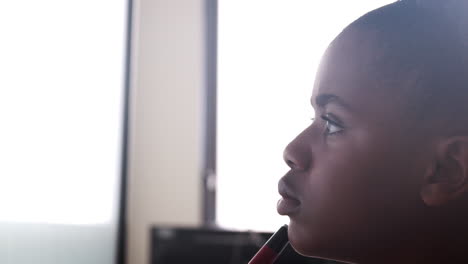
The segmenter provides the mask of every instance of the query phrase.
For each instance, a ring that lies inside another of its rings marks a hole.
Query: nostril
[[[292,161],[288,159],[288,160],[285,161],[286,163],[291,169],[295,168],[295,163]]]
[[[294,170],[307,170],[310,165],[311,159],[311,153],[305,144],[297,144],[299,143],[296,138],[296,140],[289,144],[284,151],[283,156],[283,158],[288,167],[289,167]]]
[[[292,154],[290,144],[285,150],[283,154],[283,158],[288,167],[292,169],[296,169],[298,166],[297,162]]]

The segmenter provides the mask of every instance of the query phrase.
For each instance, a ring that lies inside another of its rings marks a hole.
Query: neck
[[[375,260],[365,263],[396,264],[394,263],[403,264],[433,264],[456,263],[468,263],[468,257],[466,253],[466,249],[459,246],[453,247],[454,245],[449,242],[448,244],[453,248],[444,247],[422,248],[414,249],[416,248],[411,248],[404,252],[399,252],[399,253],[384,259],[384,257],[377,258],[379,262],[375,262]]]
[[[449,220],[440,221],[436,224],[432,224],[423,232],[419,233],[415,239],[411,239],[409,234],[401,239],[400,243],[395,243],[394,245],[382,250],[368,259],[356,263],[363,264],[370,264],[374,263],[385,264],[431,264],[454,263],[468,263],[468,255],[466,250],[468,246],[468,220],[461,220],[466,218],[461,217],[461,212],[459,218],[454,217]]]

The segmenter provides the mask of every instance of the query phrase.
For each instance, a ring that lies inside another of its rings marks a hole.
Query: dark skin
[[[405,91],[411,87],[411,77],[390,82],[377,79],[379,69],[372,66],[373,59],[381,53],[378,35],[371,31],[351,26],[337,37],[326,52],[316,79],[311,100],[317,118],[286,147],[283,158],[291,169],[280,181],[280,192],[285,197],[279,202],[278,211],[290,217],[289,232],[290,242],[297,252],[305,255],[353,263],[383,264],[388,263],[467,263],[468,233],[468,137],[464,134],[456,134],[447,127],[442,127],[443,121],[428,119],[425,124],[411,118],[406,111]]]

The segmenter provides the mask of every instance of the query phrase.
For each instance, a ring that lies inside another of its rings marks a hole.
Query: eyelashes
[[[334,115],[327,113],[329,114],[321,115],[320,117],[324,122],[325,120],[325,129],[324,134],[327,135],[332,135],[340,133],[344,131],[344,127],[341,123],[341,122],[337,120],[338,119],[332,116]],[[314,117],[310,118],[313,124],[316,118]]]
[[[338,121],[330,114],[324,114],[326,115],[321,115],[320,118],[325,121],[325,129],[324,134],[327,135],[334,135],[340,133],[344,131],[344,126]],[[315,118],[311,118],[311,121],[314,122],[315,120]]]
[[[335,120],[335,118],[330,114],[324,114],[326,115],[321,115],[321,119],[325,121],[326,121],[325,126],[325,132],[323,132],[327,135],[332,135],[337,134],[344,131],[344,129],[343,125],[341,125],[339,121]]]

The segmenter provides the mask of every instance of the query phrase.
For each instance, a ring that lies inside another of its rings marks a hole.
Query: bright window
[[[27,263],[113,263],[114,259],[118,218],[124,89],[125,45],[127,0],[85,0],[79,1],[27,0],[23,1],[1,1],[0,6],[0,30],[2,37],[0,44],[0,243],[0,263],[16,264]]]

